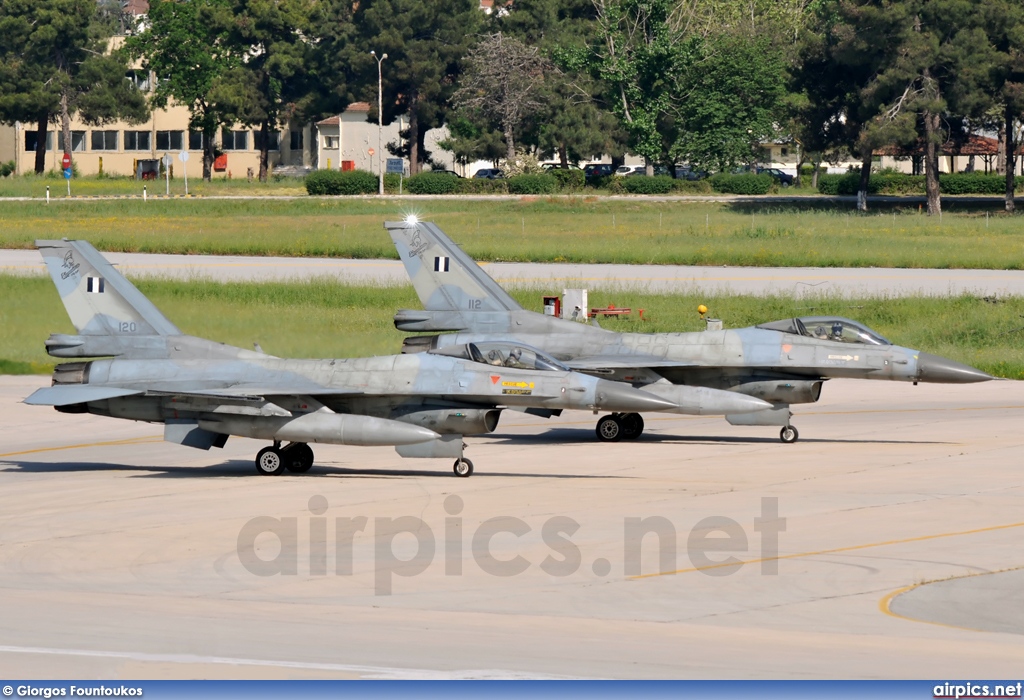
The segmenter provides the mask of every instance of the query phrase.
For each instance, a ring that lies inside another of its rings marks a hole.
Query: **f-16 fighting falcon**
[[[791,422],[791,405],[818,401],[824,381],[833,377],[943,383],[970,383],[994,379],[978,369],[935,355],[896,345],[872,330],[848,318],[815,316],[791,318],[739,329],[681,333],[619,333],[588,324],[525,310],[434,224],[410,217],[407,221],[385,223],[425,310],[399,310],[394,325],[402,331],[456,331],[450,334],[406,338],[406,353],[484,341],[522,342],[546,352],[574,369],[629,383],[652,394],[668,397],[681,385],[712,388],[740,393],[770,402],[771,406],[759,412],[725,415],[730,424],[781,426],[781,441],[794,443],[800,435]],[[614,414],[602,417],[597,425],[597,438],[608,441],[638,437],[643,429],[642,417],[636,413]]]
[[[65,413],[85,413],[164,424],[164,440],[195,448],[223,447],[231,434],[273,442],[255,457],[258,474],[306,473],[315,463],[310,443],[357,445],[394,445],[402,457],[455,458],[454,473],[465,478],[473,472],[472,462],[463,456],[463,436],[493,432],[503,408],[514,407],[550,417],[566,409],[625,411],[679,410],[677,402],[623,384],[574,372],[543,353],[519,343],[483,342],[447,347],[436,353],[327,360],[282,359],[184,334],[86,241],[36,241],[77,334],[54,334],[45,342],[49,355],[61,358],[100,358],[57,365],[51,386],[37,390],[24,403],[51,406]],[[727,393],[694,390],[694,400],[719,401],[719,412],[756,411],[765,407],[763,400]]]

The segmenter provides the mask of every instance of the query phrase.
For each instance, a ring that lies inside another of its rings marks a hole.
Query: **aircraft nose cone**
[[[595,393],[596,399],[596,405],[597,409],[619,412],[639,412],[668,410],[676,408],[677,404],[671,401],[637,389],[625,383],[605,380],[599,380]]]
[[[934,383],[971,383],[992,380],[992,376],[982,371],[970,366],[939,356],[921,352],[918,356],[917,362],[918,370],[918,381]]]

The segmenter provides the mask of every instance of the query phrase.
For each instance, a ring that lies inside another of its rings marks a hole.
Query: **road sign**
[[[386,173],[396,173],[400,174],[404,173],[404,161],[400,158],[388,158],[386,162]]]
[[[169,154],[165,154],[162,160],[165,167],[168,168],[173,164],[173,160],[172,156],[168,153]]]
[[[64,153],[62,159],[61,163],[63,168],[66,169],[71,167],[71,163],[72,161],[70,153]]]
[[[183,150],[178,155],[179,160],[184,163],[188,161],[189,159],[189,154],[188,152]]]
[[[69,180],[72,176],[72,169],[69,167],[65,167],[63,171],[64,178]]]
[[[368,151],[367,151],[370,156],[373,156],[375,153],[375,149],[371,147],[372,148],[368,148]]]

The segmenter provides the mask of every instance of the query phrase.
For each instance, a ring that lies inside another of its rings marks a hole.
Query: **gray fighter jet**
[[[474,467],[463,455],[463,436],[493,432],[503,408],[513,407],[549,416],[566,409],[629,411],[678,410],[677,403],[624,384],[573,372],[549,356],[520,343],[482,342],[447,348],[437,353],[329,360],[283,359],[183,334],[86,241],[40,241],[36,242],[78,334],[53,334],[46,342],[48,354],[61,358],[106,358],[60,364],[55,369],[52,386],[35,391],[24,403],[51,406],[65,413],[86,413],[164,424],[164,440],[201,449],[224,446],[229,434],[273,441],[256,456],[257,472],[268,475],[309,471],[315,459],[309,443],[357,445],[393,445],[403,457],[455,457],[454,474],[469,477]],[[721,399],[723,410],[755,411],[765,404],[747,396],[742,404],[728,392],[712,392],[707,397]]]
[[[525,310],[434,224],[410,217],[407,221],[385,223],[425,310],[400,310],[393,319],[397,328],[404,331],[456,331],[445,335],[408,337],[403,351],[413,352],[488,340],[523,342],[547,352],[571,368],[626,382],[653,394],[670,397],[681,384],[734,391],[771,402],[769,410],[725,416],[731,424],[781,426],[780,439],[789,444],[800,436],[791,422],[790,405],[818,401],[824,381],[833,377],[943,383],[969,383],[993,379],[983,371],[945,358],[896,345],[870,329],[848,318],[817,316],[791,318],[741,329],[680,333],[621,333]],[[609,441],[639,437],[643,429],[643,417],[633,412],[602,417],[596,426],[599,439]]]

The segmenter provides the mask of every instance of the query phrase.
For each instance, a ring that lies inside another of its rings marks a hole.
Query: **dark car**
[[[654,165],[653,170],[655,176],[666,175],[671,175],[668,167],[661,165]],[[632,172],[626,173],[626,176],[646,176],[646,166],[636,166],[637,169],[633,170]]]
[[[613,174],[615,170],[612,164],[600,163],[593,163],[585,166],[583,170],[586,177],[609,176]]]
[[[794,184],[795,177],[777,168],[768,168],[760,167],[755,171],[759,174],[768,174],[776,180],[783,186],[790,186]]]
[[[681,166],[676,166],[675,173],[675,177],[678,179],[692,181],[701,180],[706,178],[710,175],[706,170],[696,169],[689,165],[685,165]]]
[[[452,170],[442,169],[434,169],[427,172],[438,174],[442,174],[449,175],[461,178],[463,177],[456,172]]]
[[[478,170],[474,173],[473,178],[480,179],[501,179],[506,176],[502,170],[494,168],[483,168]]]

